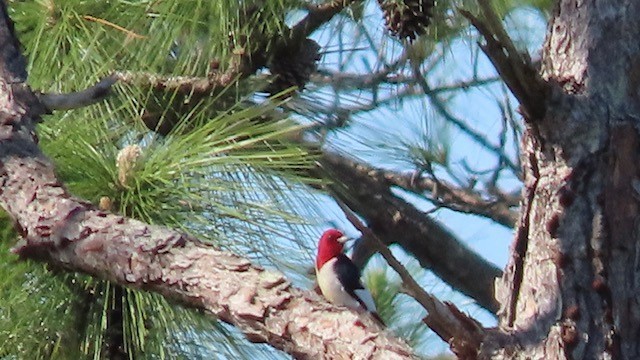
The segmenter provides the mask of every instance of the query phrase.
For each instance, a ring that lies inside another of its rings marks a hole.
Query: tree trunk
[[[561,0],[557,6],[549,28],[543,54],[542,75],[552,86],[544,118],[527,120],[527,130],[523,140],[524,187],[521,217],[511,252],[511,258],[503,277],[496,285],[496,295],[501,305],[499,329],[485,342],[483,357],[496,359],[640,359],[640,234],[638,230],[640,188],[638,184],[640,143],[638,132],[640,101],[638,94],[640,82],[640,2],[633,0]]]

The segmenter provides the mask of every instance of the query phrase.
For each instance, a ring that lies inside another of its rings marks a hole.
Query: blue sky
[[[421,97],[393,106],[389,106],[361,114],[347,130],[334,132],[327,140],[328,146],[340,149],[376,166],[405,171],[413,170],[410,164],[394,157],[396,142],[420,137],[421,133],[435,132],[447,138],[450,150],[450,166],[461,168],[462,161],[475,169],[489,169],[495,166],[496,158],[488,153],[455,127],[445,124],[434,112],[430,103]],[[499,267],[505,268],[514,231],[488,220],[443,209],[434,212],[431,216],[440,221],[471,248]],[[504,99],[505,89],[497,84],[480,89],[471,89],[458,94],[449,100],[452,111],[475,129],[485,134],[495,143],[502,124],[500,109],[496,104],[496,99]],[[474,54],[470,49],[470,44],[475,42],[475,33],[470,30],[468,38],[455,40],[444,50],[444,58],[429,75],[429,82],[447,84],[471,78],[474,72],[479,78],[495,76],[495,70],[488,60],[481,54],[474,67]],[[527,48],[534,58],[541,47],[546,25],[539,13],[533,9],[523,8],[511,13],[506,22],[508,30],[518,45]],[[419,279],[426,289],[442,299],[450,300],[488,326],[495,325],[495,319],[468,298],[451,290],[447,285],[427,271],[419,275]],[[366,50],[366,44],[352,44],[363,48],[342,71],[365,73],[378,62],[376,54]],[[346,220],[340,209],[329,200],[322,204],[327,227],[335,224],[344,229],[353,237],[359,233]],[[366,13],[371,15],[364,22],[376,37],[383,37],[383,31],[377,6],[371,1]],[[319,31],[315,38],[326,50],[339,48],[335,34]],[[423,211],[433,210],[433,205],[411,194],[396,191]],[[335,68],[341,59],[334,53],[327,53],[323,58],[321,67]],[[498,183],[504,188],[511,190],[519,188],[519,181],[512,177],[506,177]],[[427,353],[434,354],[447,350],[447,344],[429,341]],[[402,50],[397,44],[388,43],[386,59],[396,56]],[[417,263],[397,249],[396,254],[413,268],[417,267]],[[359,29],[345,26],[342,32],[356,34]],[[370,266],[385,266],[383,260],[377,259]],[[508,138],[513,148],[517,145],[512,136]],[[518,104],[513,97],[508,96],[512,104]],[[355,101],[347,97],[346,101]]]
[[[461,171],[463,162],[475,169],[488,169],[495,166],[496,158],[471,140],[468,136],[440,119],[429,102],[421,97],[360,114],[348,128],[330,133],[326,140],[329,147],[342,150],[376,166],[402,171],[414,170],[412,165],[400,156],[398,149],[403,141],[420,141],[422,136],[430,134],[446,138],[449,145],[451,167]],[[507,263],[513,231],[489,220],[444,209],[440,209],[430,214],[451,230],[468,246],[502,269]],[[496,104],[507,93],[501,85],[497,84],[480,89],[471,89],[459,92],[448,100],[452,113],[495,142],[502,125],[500,110]],[[468,79],[475,73],[479,78],[495,75],[495,69],[482,54],[477,59],[469,46],[476,43],[477,35],[470,29],[467,35],[442,48],[443,58],[429,75],[430,84],[449,84]],[[397,248],[393,252],[413,271],[426,290],[441,299],[451,301],[487,326],[496,325],[494,317],[478,306],[470,299],[456,292],[428,271],[421,270],[417,262]],[[546,25],[544,20],[536,10],[521,7],[506,18],[507,29],[517,45],[528,49],[534,59],[541,46]],[[316,223],[317,237],[328,227],[339,227],[355,238],[360,234],[345,218],[343,213],[330,197],[315,194],[310,197],[316,208],[308,212],[309,220]],[[336,50],[340,48],[338,34],[321,29],[312,37],[326,50],[319,68],[336,70],[343,59]],[[365,42],[349,44],[360,49],[341,71],[365,73],[378,64],[379,58],[367,48]],[[364,24],[377,40],[383,38],[384,30],[376,1],[369,1]],[[448,346],[434,335],[430,335],[419,351],[431,355],[448,351]],[[308,267],[281,269],[300,287],[311,287],[308,274],[295,273]],[[433,204],[398,189],[397,193],[424,211],[433,211]],[[388,61],[401,51],[399,44],[386,40],[385,57]],[[353,92],[340,100],[343,104],[369,100],[364,93]],[[402,305],[407,313],[415,314],[423,310],[412,300],[405,300]],[[517,179],[506,177],[498,183],[504,188],[511,190],[520,187]],[[346,39],[358,35],[358,28],[345,25],[340,32]],[[316,238],[310,238],[306,255],[311,269]],[[386,263],[378,257],[370,261],[369,268],[387,268]],[[321,90],[316,103],[326,103],[335,100]],[[301,12],[290,15],[289,23],[293,24],[305,15]],[[509,137],[512,149],[517,145],[513,137]],[[509,95],[509,100],[515,107],[516,100]],[[407,320],[415,323],[416,315]]]

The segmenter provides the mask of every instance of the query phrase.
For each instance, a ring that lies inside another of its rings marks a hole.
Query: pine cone
[[[432,16],[432,12],[435,0],[377,0],[384,14],[386,26],[393,35],[401,39],[408,39],[412,42],[416,37],[424,34]]]
[[[266,91],[272,94],[277,93],[293,86],[297,86],[300,89],[304,88],[310,77],[317,69],[317,62],[320,58],[319,52],[320,46],[314,41],[310,39],[305,39],[297,50],[292,52],[291,47],[286,47],[276,52],[268,63],[268,67],[274,77],[274,79]]]

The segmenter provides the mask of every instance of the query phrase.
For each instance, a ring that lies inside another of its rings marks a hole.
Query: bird
[[[372,295],[364,286],[360,279],[361,275],[359,268],[343,252],[344,244],[348,239],[340,230],[334,229],[328,229],[322,235],[319,240],[315,267],[318,284],[322,294],[328,301],[336,305],[342,306],[362,312],[368,312],[380,325],[384,326],[384,323],[378,314],[376,308]]]

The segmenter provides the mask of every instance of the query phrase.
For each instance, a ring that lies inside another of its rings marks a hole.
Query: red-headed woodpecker
[[[366,311],[370,313],[374,319],[384,325],[376,310],[375,304],[370,293],[363,285],[360,278],[360,271],[356,265],[347,256],[342,253],[343,249],[343,243],[349,239],[340,231],[335,229],[329,229],[323,233],[319,241],[316,262],[316,274],[319,287],[324,297],[331,302],[338,305],[361,311]]]

